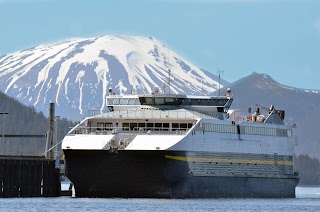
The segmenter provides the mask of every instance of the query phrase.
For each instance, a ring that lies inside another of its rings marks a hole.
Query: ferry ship
[[[229,88],[225,96],[196,96],[176,94],[162,94],[157,90],[150,94],[132,95],[115,95],[110,88],[110,94],[107,98],[109,112],[96,114],[84,119],[67,134],[62,143],[65,159],[66,175],[74,185],[76,197],[109,197],[132,198],[220,198],[229,197],[245,198],[249,197],[258,198],[295,198],[295,188],[299,181],[298,175],[293,169],[293,151],[298,142],[294,132],[295,125],[288,125],[284,123],[284,111],[276,110],[272,105],[263,115],[259,113],[264,108],[259,106],[253,114],[244,115],[243,110],[229,110],[234,97]]]

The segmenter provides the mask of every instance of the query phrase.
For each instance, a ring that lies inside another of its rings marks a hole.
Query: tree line
[[[49,119],[41,112],[37,112],[33,106],[26,106],[21,103],[15,99],[6,95],[2,92],[0,92],[0,130],[1,135],[0,140],[0,155],[18,155],[27,156],[42,155],[45,150],[46,140],[44,137],[40,138],[12,137],[2,137],[2,134],[9,135],[45,135],[49,128]],[[65,135],[67,134],[69,127],[74,126],[75,123],[65,118],[60,118],[57,124],[58,132],[58,141],[62,140]],[[1,114],[2,113],[9,113],[7,114]]]
[[[300,179],[300,185],[320,185],[320,163],[319,159],[315,158],[313,158],[305,154],[306,155],[294,155],[294,169],[298,172]]]

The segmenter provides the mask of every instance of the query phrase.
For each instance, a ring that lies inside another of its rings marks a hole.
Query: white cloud
[[[314,28],[319,32],[320,32],[320,19],[318,19],[314,21],[313,24]]]

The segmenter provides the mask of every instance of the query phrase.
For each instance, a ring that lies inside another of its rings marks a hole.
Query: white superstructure
[[[213,97],[160,94],[148,94],[146,95],[130,95],[124,96],[110,95],[108,98],[108,106],[111,112],[99,114],[85,119],[68,133],[63,142],[63,149],[87,149],[160,150],[197,151],[228,153],[265,154],[292,155],[294,146],[297,145],[297,140],[292,131],[295,126],[285,126],[277,111],[273,107],[266,116],[255,113],[249,117],[244,118],[241,110],[232,110],[228,111],[232,101],[232,96]]]

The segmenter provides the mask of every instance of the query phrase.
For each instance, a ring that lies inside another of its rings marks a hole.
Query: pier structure
[[[21,197],[57,197],[63,195],[71,196],[71,188],[67,191],[61,191],[60,167],[56,167],[55,154],[54,155],[55,146],[57,145],[55,132],[57,127],[55,113],[55,107],[54,103],[50,103],[49,114],[49,126],[46,135],[6,135],[2,128],[2,143],[0,151],[0,198]],[[16,137],[20,138],[41,137],[47,141],[43,156],[18,156],[6,155],[4,150],[6,137]],[[3,116],[9,113],[1,112]]]
[[[42,158],[34,157],[12,157],[0,156],[0,197],[4,198],[5,197],[56,197],[60,196],[60,173],[59,169],[55,168],[55,161]]]

